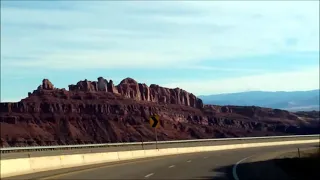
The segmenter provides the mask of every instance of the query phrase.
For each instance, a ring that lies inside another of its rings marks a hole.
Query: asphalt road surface
[[[263,177],[263,176],[273,175],[267,171],[272,169],[265,168],[265,170],[260,169],[261,172],[256,173],[245,165],[253,163],[252,167],[257,167],[254,163],[254,161],[268,160],[274,158],[276,154],[280,154],[291,151],[296,151],[298,147],[304,149],[304,148],[317,147],[317,144],[310,144],[306,145],[290,145],[274,147],[265,147],[241,149],[199,153],[175,155],[152,158],[134,160],[112,163],[108,163],[68,169],[43,172],[35,174],[12,177],[5,179],[209,179],[221,180],[224,179],[234,180],[256,179],[251,176],[256,174],[262,179],[268,179]],[[281,171],[279,176],[275,175],[269,177],[281,177]]]

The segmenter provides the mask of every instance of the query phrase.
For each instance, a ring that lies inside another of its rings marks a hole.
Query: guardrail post
[[[142,136],[140,135],[141,138],[142,148],[144,151],[144,145]]]
[[[158,142],[157,133],[157,128],[153,128],[155,129],[155,133],[156,143],[156,149],[158,149],[158,145],[157,140]]]

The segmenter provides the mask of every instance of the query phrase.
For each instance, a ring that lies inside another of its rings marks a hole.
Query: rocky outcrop
[[[38,86],[37,90],[54,90],[54,85],[47,79],[43,79],[42,84],[43,85]]]
[[[153,84],[149,86],[129,78],[124,79],[116,87],[113,82],[100,77],[95,81],[84,80],[69,86],[69,90],[55,88],[49,80],[44,79],[41,85],[26,98],[16,103],[0,103],[1,146],[45,145],[56,144],[99,143],[113,142],[144,141],[154,140],[153,131],[148,122],[149,116],[157,113],[161,118],[158,134],[158,140],[172,140],[202,138],[216,138],[246,136],[257,136],[291,134],[319,133],[319,114],[314,113],[306,115],[302,113],[296,114],[281,110],[249,106],[225,106],[203,105],[202,101],[192,94],[178,88],[172,89],[166,88]]]
[[[139,101],[149,101],[159,103],[184,105],[197,108],[203,108],[202,100],[198,98],[193,94],[179,88],[171,89],[159,86],[160,85],[151,84],[149,88],[145,83],[139,83],[131,78],[127,78],[123,80],[116,87],[111,79],[108,83],[108,81],[100,76],[97,81],[90,81],[86,80],[78,82],[76,85],[69,85],[69,90],[72,91],[97,92],[109,92],[122,95],[123,97],[133,99]]]

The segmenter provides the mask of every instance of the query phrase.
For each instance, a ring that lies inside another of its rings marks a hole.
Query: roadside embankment
[[[291,152],[284,154],[280,156],[275,160],[275,164],[279,167],[288,175],[290,179],[294,179],[309,180],[320,179],[320,175],[319,171],[320,165],[320,147],[316,148],[307,150],[298,150],[298,148],[296,152]]]

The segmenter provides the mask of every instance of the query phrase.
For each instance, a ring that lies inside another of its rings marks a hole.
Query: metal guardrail
[[[39,146],[17,147],[12,147],[0,148],[0,153],[20,152],[25,151],[34,151],[61,150],[80,149],[84,148],[88,149],[93,148],[114,147],[123,146],[147,145],[150,145],[158,143],[159,144],[178,144],[185,143],[200,142],[221,141],[240,140],[238,141],[244,140],[265,139],[271,139],[288,138],[292,138],[313,137],[320,137],[320,133],[315,135],[302,135],[280,136],[276,136],[254,137],[249,137],[233,138],[229,138],[207,139],[201,139],[183,140],[165,141],[161,141],[155,142],[157,141],[137,142],[113,143],[95,144],[90,144],[68,145],[46,146]]]

